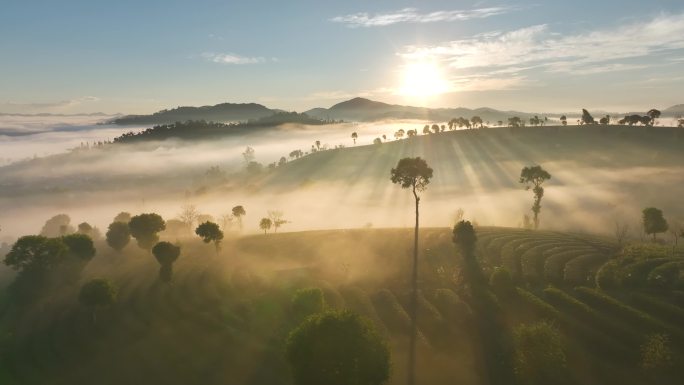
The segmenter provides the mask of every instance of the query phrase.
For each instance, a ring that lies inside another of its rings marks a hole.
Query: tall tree
[[[414,246],[412,276],[412,288],[410,305],[411,327],[409,359],[408,370],[408,384],[411,385],[415,384],[415,369],[417,330],[418,277],[418,246],[419,224],[419,207],[420,197],[418,193],[424,191],[429,183],[433,175],[433,169],[428,166],[427,162],[419,157],[414,158],[404,158],[400,160],[395,168],[391,169],[391,182],[398,184],[403,188],[411,188],[415,201],[415,213]]]
[[[647,234],[652,234],[654,243],[656,240],[656,234],[665,232],[668,230],[669,226],[667,222],[663,216],[662,210],[653,207],[649,207],[642,211],[642,216],[644,231]]]
[[[351,135],[351,137],[353,140],[354,146],[356,143],[356,139],[357,141],[358,136],[357,132],[353,132]]]
[[[534,215],[534,228],[537,229],[539,224],[539,219],[538,217],[541,210],[541,201],[544,194],[544,189],[542,185],[545,181],[550,179],[551,175],[540,166],[536,166],[524,167],[521,172],[519,182],[526,185],[526,190],[532,188],[534,195],[534,202],[532,207],[532,211]]]
[[[240,229],[241,231],[243,227],[242,218],[245,214],[246,216],[246,211],[242,205],[239,205],[232,208],[232,214],[237,220]]]

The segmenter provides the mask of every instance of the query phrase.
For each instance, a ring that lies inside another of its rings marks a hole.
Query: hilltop
[[[329,108],[317,108],[306,111],[306,114],[324,119],[330,119],[358,121],[374,121],[388,119],[420,119],[430,121],[448,121],[454,118],[461,117],[469,118],[473,116],[480,116],[483,120],[492,122],[505,121],[512,116],[518,116],[522,118],[528,118],[535,114],[513,111],[501,111],[486,107],[474,109],[462,108],[432,108],[396,105],[371,100],[365,98],[357,97],[337,104]]]

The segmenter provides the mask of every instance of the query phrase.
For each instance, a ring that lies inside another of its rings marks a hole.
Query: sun
[[[402,95],[414,98],[428,98],[448,92],[450,89],[450,84],[443,76],[441,68],[434,62],[425,61],[410,63],[404,66],[402,75],[403,75],[402,83],[399,92]]]

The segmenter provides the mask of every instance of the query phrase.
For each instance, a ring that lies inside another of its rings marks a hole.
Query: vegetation
[[[111,282],[105,279],[92,279],[83,285],[79,294],[79,302],[90,309],[92,313],[92,319],[94,323],[97,321],[96,316],[97,308],[112,304],[116,299],[117,290]]]
[[[152,213],[141,214],[131,218],[128,224],[131,236],[136,239],[138,246],[143,249],[150,250],[159,240],[158,233],[164,230],[166,227],[165,221],[158,214]]]
[[[196,228],[195,233],[202,238],[205,243],[213,242],[218,255],[220,244],[224,237],[224,233],[216,223],[211,222],[207,221],[207,222],[202,223]]]
[[[541,203],[544,193],[543,183],[551,178],[550,174],[540,166],[529,166],[522,169],[519,182],[525,184],[527,191],[531,187],[534,194],[534,202],[532,207],[532,211],[534,215],[534,228],[537,229],[539,225],[539,219],[538,217],[541,210]]]
[[[390,354],[386,343],[380,336],[370,322],[351,312],[330,312],[312,316],[307,319],[289,335],[286,345],[286,355],[292,369],[295,383],[299,385],[315,385],[320,384],[343,385],[357,384],[380,385],[388,380],[390,372]]]

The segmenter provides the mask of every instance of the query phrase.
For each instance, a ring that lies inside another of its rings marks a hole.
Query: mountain
[[[679,104],[670,107],[662,111],[662,114],[666,116],[673,116],[675,117],[684,116],[684,104]]]
[[[117,118],[107,122],[120,125],[137,124],[168,124],[180,121],[182,122],[192,120],[203,120],[215,122],[227,122],[244,121],[262,118],[269,116],[282,110],[270,109],[260,104],[252,103],[245,103],[241,104],[231,103],[223,103],[212,106],[193,107],[189,106],[178,107],[170,110],[162,110],[150,115],[129,115]]]
[[[306,111],[307,115],[324,119],[360,121],[373,121],[387,119],[420,119],[432,121],[447,121],[453,118],[461,117],[470,118],[477,115],[485,121],[506,121],[508,117],[517,116],[524,118],[530,117],[535,114],[512,111],[501,111],[489,108],[470,109],[466,108],[432,108],[394,105],[358,97],[334,105],[328,109],[322,108],[316,108]]]

